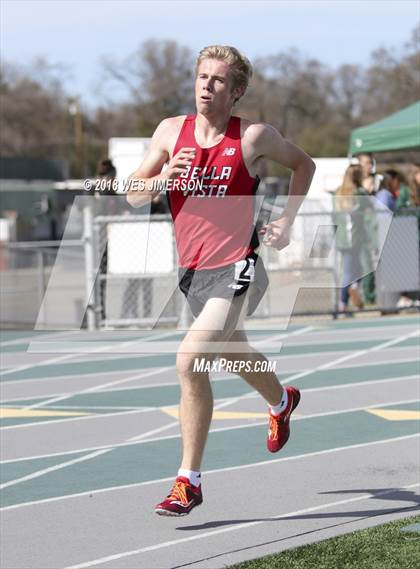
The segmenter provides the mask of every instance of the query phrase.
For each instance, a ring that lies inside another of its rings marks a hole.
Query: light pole
[[[83,128],[82,117],[80,103],[80,97],[76,95],[76,97],[69,99],[69,107],[68,105],[69,114],[74,117],[74,144],[75,148],[76,162],[78,169],[79,176],[81,177],[85,175],[84,159]]]

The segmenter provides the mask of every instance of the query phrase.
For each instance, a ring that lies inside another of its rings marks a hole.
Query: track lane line
[[[293,381],[302,377],[304,377],[321,370],[327,369],[335,365],[335,364],[367,354],[401,342],[410,337],[419,336],[420,332],[418,330],[399,337],[395,339],[384,342],[374,347],[359,351],[336,359],[316,367],[314,370],[309,370],[293,375],[290,377],[282,380],[282,384],[288,384]],[[227,407],[235,403],[249,398],[255,396],[255,391],[253,388],[252,391],[228,401],[223,402],[212,408],[215,410],[219,410]],[[156,432],[163,432],[179,424],[179,421],[175,421],[165,426],[159,428]],[[145,435],[144,433],[136,437],[131,438],[128,440],[142,440]]]
[[[317,366],[313,369],[298,373],[282,380],[282,384],[288,384],[296,380],[314,373],[328,369],[335,366],[336,364],[353,359],[366,354],[378,351],[385,348],[402,342],[411,337],[420,336],[420,330],[415,331],[410,333],[385,342],[380,343],[376,346],[362,350],[357,351],[342,357],[336,358],[336,359],[321,365]],[[255,397],[253,392],[238,397],[230,403],[226,403],[224,407],[231,405],[240,400]]]
[[[39,421],[14,425],[7,425],[0,427],[0,431],[35,427],[50,424],[95,419],[105,417],[112,417],[130,414],[138,412],[148,412],[161,409],[162,405],[157,406],[151,406],[138,410],[137,409],[105,414],[93,414],[88,416],[74,417],[52,420]],[[418,374],[413,375],[399,376],[388,378],[369,381],[365,381],[324,386],[313,388],[304,388],[301,392],[309,392],[324,391],[340,389],[347,389],[355,387],[410,380],[419,378]],[[246,393],[247,399],[257,398],[261,397],[259,393],[254,390]],[[237,401],[236,397],[223,398],[215,399],[215,401]],[[177,407],[178,403],[170,405],[165,405],[165,407]],[[12,403],[20,400],[7,400],[7,404]],[[219,381],[231,379],[230,377],[226,377],[219,380]],[[283,381],[284,384],[288,378],[285,378]],[[113,389],[108,391],[112,393]]]
[[[362,448],[378,444],[386,444],[420,437],[420,433],[407,435],[363,443],[361,443],[319,451],[264,461],[237,466],[223,468],[205,471],[202,472],[207,476],[211,474],[235,470],[241,470],[247,468],[252,468],[266,465],[270,465],[285,461],[303,459],[347,450]],[[0,511],[5,511],[17,509],[24,507],[64,500],[120,490],[166,482],[173,481],[173,476],[164,478],[146,481],[137,483],[105,488],[66,495],[7,506],[0,508]]]
[[[28,336],[21,338],[17,338],[13,340],[0,341],[0,347],[14,345],[24,344],[32,341],[34,338],[33,336],[29,337]],[[80,330],[67,330],[65,331],[42,335],[43,339],[53,337],[51,338],[59,337],[66,334],[71,335],[77,334]],[[34,335],[36,335],[36,331],[34,329]]]
[[[248,522],[225,528],[205,532],[200,534],[168,541],[137,549],[123,552],[74,565],[66,566],[65,569],[84,569],[94,566],[128,557],[177,545],[229,532],[236,531],[265,523],[269,521],[285,519],[292,517],[322,510],[341,505],[359,502],[368,499],[376,499],[399,490],[404,490],[419,487],[420,483],[416,483],[387,490],[380,491],[374,494],[370,493],[363,494],[362,496],[344,499],[312,507],[285,513],[280,513],[274,516],[270,516],[263,520]]]
[[[182,434],[176,434],[163,437],[152,438],[154,434],[164,431],[164,427],[153,429],[148,431],[139,437],[131,438],[123,443],[94,447],[85,451],[94,450],[87,455],[43,469],[34,472],[28,475],[0,484],[0,489],[15,485],[32,479],[37,478],[49,473],[72,465],[76,463],[91,459],[111,451],[117,448],[152,442],[158,442],[169,439],[180,438]],[[301,416],[297,416],[292,420],[299,421],[323,417],[328,416],[339,415],[379,408],[413,403],[417,403],[419,398],[407,400],[401,400],[373,405],[367,407],[363,406],[342,410],[337,410]],[[266,420],[253,423],[216,428],[209,431],[211,433],[249,428],[253,428],[267,424]],[[19,459],[10,461],[1,461],[0,464],[5,464],[8,462],[17,462],[31,459]],[[83,450],[78,450],[71,453],[85,452]],[[176,427],[179,424],[177,420]]]
[[[0,376],[8,375],[35,368],[45,365],[49,365],[69,360],[81,354],[79,353],[71,353],[68,354],[45,360],[41,362],[37,362],[33,364],[28,364],[7,370],[2,372],[0,370]],[[175,332],[171,331],[144,338],[143,342],[151,341],[175,334]],[[112,346],[105,346],[92,349],[91,353],[101,353],[106,352],[112,349]],[[140,342],[138,339],[123,342],[119,345],[124,346],[129,346]],[[142,358],[151,354],[139,354],[137,357]]]
[[[79,452],[88,452],[96,449],[109,448],[110,444],[101,446],[88,447],[72,450],[24,457],[2,460],[0,464],[6,464],[10,462],[18,462],[26,460],[33,460],[41,458],[49,458],[55,456],[63,456],[67,454],[73,454]],[[364,385],[364,383],[359,384],[337,385],[332,388],[328,387],[321,387],[302,390],[308,392],[324,391],[328,389],[341,389],[345,387],[351,387],[354,385]],[[380,381],[370,382],[373,383],[388,383],[396,380],[400,381],[417,379],[417,376],[410,376],[401,378],[385,379]],[[148,413],[161,410],[161,407],[146,407],[142,409],[137,409],[132,412],[144,413]],[[128,446],[137,443],[133,442],[117,443],[117,445],[112,445],[116,448],[120,446]],[[178,435],[170,435],[166,437],[157,437],[153,439],[155,441],[163,439],[173,438]],[[174,405],[167,405],[167,408],[174,408],[178,407],[178,403]],[[384,406],[388,403],[378,403],[376,407]],[[263,425],[263,422],[259,423],[252,423],[253,426]],[[53,422],[57,423],[59,421],[48,421],[49,424]],[[305,415],[299,418],[303,419],[308,416]],[[40,423],[31,423],[30,425],[37,425]],[[361,410],[368,409],[365,405]],[[96,418],[99,416],[89,417],[92,418]],[[214,432],[213,428],[210,432]],[[114,414],[110,413],[107,416]],[[373,408],[371,405],[369,408]],[[240,425],[241,427],[246,425]]]
[[[347,356],[339,358],[328,363],[317,367],[313,371],[305,372],[291,376],[287,381],[283,381],[283,383],[288,383],[296,379],[310,374],[323,369],[327,369],[337,363],[360,356],[360,355],[376,351],[401,342],[410,337],[419,336],[419,331],[416,331],[399,337],[393,340],[387,341],[369,349],[361,350]],[[8,486],[1,485],[0,488],[7,487],[30,479],[35,478],[52,471],[61,469],[74,463],[74,461],[80,462],[95,458],[99,454],[103,454],[113,451],[113,447],[100,451],[96,451],[85,456],[39,471],[25,477],[4,483]],[[178,420],[147,432],[135,437],[131,437],[127,442],[136,441],[140,441],[151,435],[165,431],[179,424]],[[214,406],[215,411],[233,404],[233,401],[226,401]],[[247,398],[248,394],[244,395],[234,399],[236,402]],[[33,408],[31,405],[29,408]]]
[[[158,368],[148,372],[143,372],[140,374],[135,374],[131,376],[91,387],[84,390],[81,390],[74,392],[70,395],[62,395],[58,397],[51,398],[47,398],[44,400],[25,407],[23,409],[35,409],[50,404],[67,399],[74,396],[98,391],[103,388],[122,384],[133,381],[140,378],[163,373],[175,368],[175,366],[168,366],[163,368]],[[281,338],[303,334],[313,329],[314,327],[310,326],[295,331],[288,334],[281,334]],[[257,342],[258,346],[272,341],[274,339],[270,337],[270,338]]]
[[[12,459],[0,460],[0,465],[10,463],[47,458],[69,455],[84,452],[91,452],[97,450],[108,449],[112,449],[151,442],[158,442],[162,440],[167,440],[180,437],[180,434],[176,433],[162,437],[152,437],[143,441],[130,440],[120,443],[81,448],[72,450]],[[383,403],[367,406],[366,405],[350,409],[330,411],[321,413],[316,413],[309,415],[293,415],[293,421],[298,421],[326,416],[351,412],[363,411],[376,408],[385,407],[391,405],[413,403],[418,402],[419,398],[389,403]],[[247,428],[257,427],[265,425],[267,421],[257,421],[259,422],[247,423],[223,427],[217,427],[209,430],[210,433]],[[143,412],[156,411],[160,411],[160,407],[141,410]],[[169,407],[175,408],[179,405],[174,405]]]
[[[395,358],[373,362],[355,363],[348,366],[335,366],[334,370],[385,365],[399,363],[411,363],[418,362],[418,357],[411,358]],[[78,392],[63,392],[61,393],[53,393],[40,396],[35,395],[9,399],[0,400],[6,402],[23,400],[31,398],[37,399],[52,397],[63,395],[67,395],[78,394]],[[33,379],[23,380],[25,385],[28,383],[43,383],[54,380],[67,379],[70,381],[74,381],[74,376],[65,377],[59,376],[40,379]],[[315,354],[296,355],[284,356],[273,360],[282,363],[283,358],[297,359],[310,358]],[[117,390],[141,389],[157,387],[157,383],[141,384],[135,387],[122,387]],[[221,381],[234,378],[236,374],[232,374],[224,376],[212,378],[212,382]],[[173,381],[163,382],[158,384],[159,388],[161,386],[179,385],[179,381],[175,380]],[[1,382],[1,387],[8,386],[16,386],[17,381],[9,381]],[[111,375],[115,375],[119,372],[111,371],[113,372],[103,372],[102,376]],[[312,368],[305,367],[294,371],[298,372],[302,372],[310,370]],[[330,355],[337,352],[320,352],[315,355]],[[142,372],[149,372],[157,368],[146,368]],[[292,370],[280,370],[280,374],[288,373]],[[100,392],[111,392],[115,389],[105,389]],[[397,350],[406,348],[394,348]],[[158,368],[162,370],[167,368]],[[95,376],[100,374],[91,374]]]
[[[385,383],[416,379],[420,378],[419,373],[405,376],[397,376],[383,379],[362,381],[353,383],[334,384],[321,387],[309,388],[302,388],[301,391],[306,393],[350,388],[355,387],[368,386]],[[105,410],[110,409],[116,409],[139,410],[146,409],[150,410],[159,409],[163,406],[117,406],[79,405],[54,405],[51,409],[101,409]],[[172,383],[168,382],[163,384],[148,384],[145,386],[123,388],[114,391],[120,391],[136,389],[154,388],[162,386],[171,386],[178,385],[178,383]],[[0,405],[4,407],[15,407],[20,401],[28,399],[28,397],[4,400]],[[216,378],[211,381],[216,383],[232,379],[230,375],[222,378]],[[115,390],[102,390],[100,393],[111,393]],[[164,407],[173,407],[178,404],[172,404]],[[257,392],[254,396],[258,397],[260,396]],[[214,399],[216,401],[227,398]],[[55,421],[46,421],[49,422],[57,422]],[[25,425],[32,425],[28,423]]]

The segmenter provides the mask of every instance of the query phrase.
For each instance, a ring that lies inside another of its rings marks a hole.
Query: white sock
[[[288,402],[288,396],[287,391],[284,387],[282,398],[279,404],[275,406],[270,406],[270,410],[271,414],[276,416],[286,409]]]
[[[194,486],[200,486],[201,482],[201,472],[186,470],[188,469],[179,469],[178,472],[178,476],[181,476],[189,479],[190,483]]]

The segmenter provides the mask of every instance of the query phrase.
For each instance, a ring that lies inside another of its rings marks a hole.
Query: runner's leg
[[[220,356],[233,364],[237,361],[242,361],[246,360],[251,362],[252,371],[248,371],[244,369],[237,373],[266,400],[269,405],[274,406],[278,405],[282,397],[283,389],[275,373],[270,371],[253,371],[255,367],[256,362],[266,362],[267,358],[251,346],[248,341],[245,331],[242,329],[236,329],[225,346],[225,351]],[[229,345],[233,342],[243,344],[244,351],[239,353],[235,352],[229,352]]]
[[[199,471],[212,416],[213,406],[213,398],[208,371],[199,372],[194,370],[194,360],[202,358],[210,362],[216,358],[218,352],[223,351],[224,346],[236,328],[241,322],[244,316],[246,304],[243,297],[236,297],[232,299],[210,298],[186,335],[180,347],[177,357],[177,370],[181,387],[180,420],[183,448],[183,454],[181,468],[193,471]]]

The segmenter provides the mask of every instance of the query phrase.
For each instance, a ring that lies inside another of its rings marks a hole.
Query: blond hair
[[[355,196],[357,195],[358,191],[362,184],[363,175],[361,166],[357,165],[350,165],[346,170],[343,180],[342,185],[337,189],[336,193],[337,199],[336,204],[338,209],[352,209],[355,204]]]
[[[238,51],[235,47],[219,45],[206,46],[201,50],[197,58],[196,67],[196,74],[198,71],[198,67],[204,59],[214,59],[226,62],[230,67],[233,86],[233,89],[242,88],[244,94],[245,92],[252,74],[252,66],[248,58]],[[235,101],[239,100],[239,96]]]

